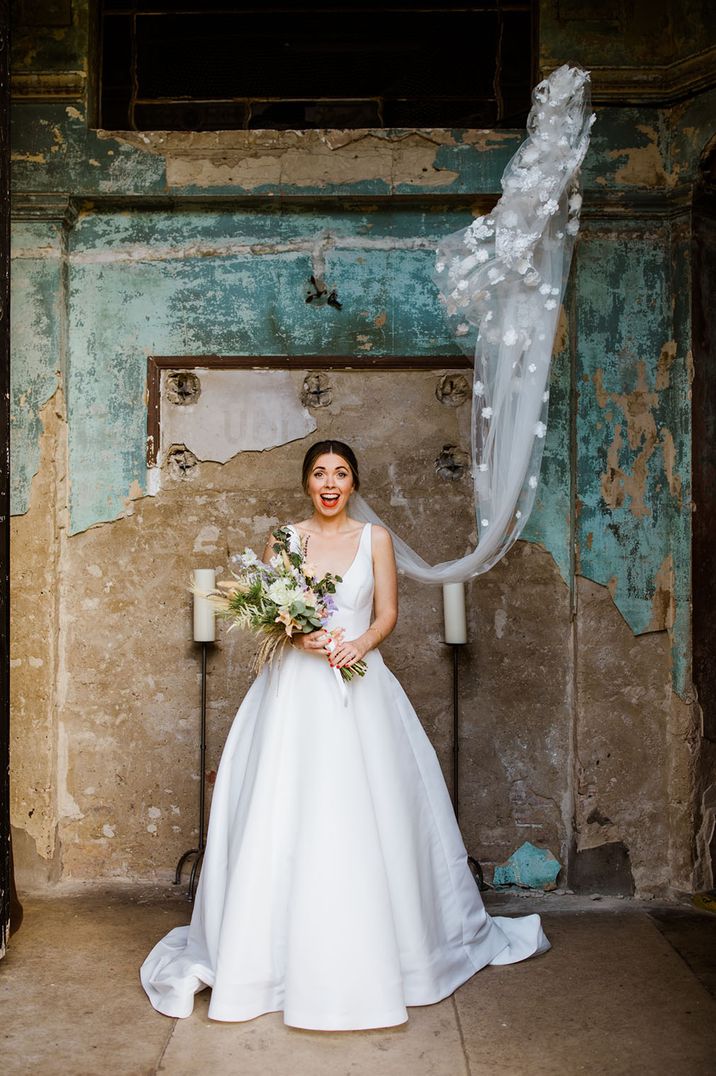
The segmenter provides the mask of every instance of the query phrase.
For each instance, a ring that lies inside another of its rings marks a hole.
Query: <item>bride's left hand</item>
[[[347,665],[351,665],[361,659],[366,652],[365,648],[361,646],[358,639],[340,640],[335,650],[330,653],[329,660],[331,666],[339,668]]]

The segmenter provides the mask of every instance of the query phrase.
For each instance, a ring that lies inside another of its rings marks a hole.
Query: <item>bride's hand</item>
[[[359,639],[347,640],[341,638],[338,642],[335,650],[330,654],[329,661],[331,666],[339,668],[344,666],[351,665],[364,657],[368,649],[361,646]]]
[[[330,640],[331,637],[325,629],[321,628],[309,633],[302,633],[296,634],[292,637],[293,645],[296,648],[320,656],[328,656],[330,653],[326,645]],[[334,636],[340,642],[345,631],[345,628],[336,628]]]

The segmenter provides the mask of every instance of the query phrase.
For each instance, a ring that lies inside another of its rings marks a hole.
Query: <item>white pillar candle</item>
[[[194,640],[198,642],[214,642],[216,637],[215,616],[215,610],[210,600],[194,593],[193,616],[193,628]],[[204,591],[212,591],[215,587],[215,580],[216,574],[215,569],[194,569],[193,574],[194,585]]]
[[[463,644],[467,642],[467,632],[465,602],[465,587],[464,582],[457,582],[443,584],[443,599],[445,642],[451,644]]]

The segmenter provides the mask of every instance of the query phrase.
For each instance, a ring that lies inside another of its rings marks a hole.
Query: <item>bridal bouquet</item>
[[[333,645],[328,648],[335,649],[335,632],[327,631],[326,624],[337,607],[333,597],[336,582],[341,582],[343,577],[328,573],[318,580],[315,567],[306,561],[303,546],[300,553],[291,550],[289,528],[281,527],[271,532],[277,540],[273,546],[274,554],[266,564],[249,548],[231,557],[233,581],[218,582],[214,591],[203,591],[191,584],[190,591],[206,598],[214,604],[217,614],[232,621],[228,630],[238,627],[251,630],[262,638],[251,668],[259,673],[267,662],[271,663],[278,648],[288,642],[294,633],[309,633],[322,627],[331,635]],[[365,661],[360,660],[349,666],[334,668],[341,685],[356,674],[363,677],[367,668]]]

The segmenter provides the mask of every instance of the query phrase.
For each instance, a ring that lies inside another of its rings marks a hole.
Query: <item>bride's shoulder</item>
[[[371,527],[373,549],[383,550],[392,549],[393,542],[390,531],[382,525],[373,523]]]
[[[371,530],[374,535],[381,535],[385,536],[390,537],[390,533],[388,529],[384,526],[380,524],[371,522]]]

